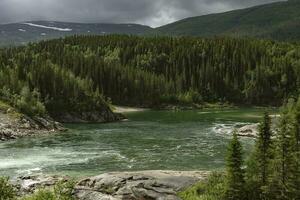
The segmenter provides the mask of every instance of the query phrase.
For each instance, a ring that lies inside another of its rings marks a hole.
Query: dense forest
[[[196,185],[180,194],[184,200],[272,200],[300,200],[300,192],[299,188],[300,184],[300,97],[297,102],[291,98],[288,102],[281,110],[281,116],[276,129],[271,128],[271,119],[267,112],[259,126],[259,132],[254,149],[248,159],[244,159],[242,144],[235,132],[232,140],[228,146],[226,161],[226,173],[213,173],[209,179]]]
[[[111,101],[115,104],[141,106],[158,106],[164,104],[201,104],[205,102],[224,102],[258,105],[270,104],[280,105],[285,98],[299,95],[300,81],[300,45],[294,44],[260,40],[224,38],[205,39],[188,37],[145,37],[111,35],[107,36],[76,36],[31,44],[21,47],[4,48],[0,50],[0,85],[1,99],[22,109],[29,110],[23,103],[27,101],[36,106],[29,113],[43,112],[43,104],[49,113],[68,110],[92,110],[104,105],[108,106]]]

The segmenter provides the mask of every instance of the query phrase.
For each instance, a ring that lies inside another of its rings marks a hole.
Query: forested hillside
[[[188,18],[157,28],[154,32],[158,34],[179,35],[200,36],[204,37],[223,36],[246,37],[260,38],[269,39],[289,41],[296,41],[300,39],[300,0],[290,0],[288,1],[277,2],[264,5],[261,5],[249,8],[231,11],[223,13],[213,14]]]
[[[4,49],[0,50],[0,99],[18,109],[23,113],[29,116],[44,116],[50,114],[58,120],[65,121],[100,121],[113,121],[117,119],[110,109],[108,104],[98,90],[93,90],[93,82],[87,78],[82,78],[75,76],[73,72],[53,63],[49,60],[45,59],[45,53],[36,53],[30,46],[13,49]],[[63,119],[67,115],[68,119]]]
[[[119,105],[150,106],[159,106],[163,104],[201,104],[205,102],[230,102],[238,104],[267,105],[278,105],[289,96],[298,96],[300,85],[300,45],[258,40],[225,38],[205,39],[196,38],[144,37],[110,35],[112,36],[76,36],[33,44],[24,47],[0,49],[0,75],[1,99],[11,102],[18,106],[18,95],[30,92],[34,99],[39,99],[50,113],[78,110],[91,110],[106,105],[105,100]]]

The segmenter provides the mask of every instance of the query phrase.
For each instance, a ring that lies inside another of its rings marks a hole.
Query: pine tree
[[[292,196],[296,199],[300,199],[300,151],[300,98],[298,98],[298,101],[294,105],[290,111],[291,113],[292,111],[293,127],[293,133],[292,135],[293,139],[292,143],[293,147],[293,153],[292,172],[293,174],[291,182],[292,192]]]
[[[261,199],[265,199],[266,197],[266,188],[267,184],[270,174],[270,162],[273,156],[272,147],[272,141],[271,136],[272,138],[271,124],[271,120],[268,114],[269,113],[265,113],[263,123],[260,124],[259,129],[259,136],[256,144],[256,153],[255,151],[256,156],[256,160],[258,167],[259,181],[258,183],[261,188]]]
[[[291,112],[293,109],[293,103],[289,103],[282,113],[279,127],[279,131],[276,138],[276,142],[275,155],[273,163],[273,172],[270,183],[269,182],[268,188],[270,196],[270,199],[287,200],[296,200],[295,195],[295,190],[298,190],[298,186],[294,183],[295,169],[295,153],[294,149],[295,145],[294,141],[294,129],[293,116]]]
[[[247,172],[246,176],[247,181],[247,185],[249,185],[249,194],[248,194],[251,198],[262,199],[267,199],[267,193],[266,195],[267,189],[268,181],[270,177],[271,169],[271,161],[273,157],[272,142],[271,120],[267,112],[264,115],[263,122],[259,126],[259,133],[257,138],[256,143],[255,149],[248,162]]]
[[[244,176],[244,171],[242,168],[243,164],[242,151],[242,146],[239,140],[238,139],[237,134],[238,133],[234,132],[232,141],[230,143],[228,149],[226,162],[227,170],[227,183],[225,195],[226,199],[231,200],[243,200],[245,196],[244,193],[244,183],[245,185]]]

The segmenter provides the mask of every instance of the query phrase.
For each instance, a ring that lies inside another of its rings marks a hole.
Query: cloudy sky
[[[33,20],[51,20],[75,22],[96,22],[119,23],[139,23],[149,25],[155,27],[162,25],[187,17],[196,16],[210,13],[221,12],[239,8],[247,7],[260,4],[274,2],[279,0],[0,0],[0,23],[6,23]]]

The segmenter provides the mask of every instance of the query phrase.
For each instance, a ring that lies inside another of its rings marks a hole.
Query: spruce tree
[[[268,181],[270,177],[271,169],[271,161],[273,157],[272,142],[271,120],[268,113],[265,113],[263,119],[262,123],[260,123],[258,137],[256,141],[256,145],[254,151],[251,156],[247,163],[248,164],[247,169],[246,178],[248,187],[248,196],[252,198],[259,199],[267,199],[267,189]]]
[[[298,199],[300,199],[300,98],[298,98],[298,100],[292,108],[290,112],[292,112],[293,122],[293,133],[292,135],[293,139],[292,143],[293,147],[293,153],[292,171],[293,175],[291,180],[292,192],[293,198]]]
[[[238,133],[234,132],[232,141],[230,143],[228,149],[226,162],[227,172],[227,182],[225,194],[226,199],[231,200],[243,200],[245,196],[244,193],[244,183],[245,185],[244,176],[244,171],[242,168],[243,164],[242,151],[242,146],[239,140],[238,139],[237,134]]]
[[[260,187],[261,191],[260,192],[261,196],[261,200],[266,198],[266,188],[267,184],[270,174],[270,162],[273,156],[272,148],[272,141],[271,136],[272,138],[271,124],[271,120],[268,114],[269,113],[265,113],[263,121],[260,125],[259,128],[259,132],[258,139],[256,143],[255,158],[258,166],[258,170],[257,172],[259,177],[258,184]]]
[[[293,109],[293,103],[289,103],[282,113],[280,122],[279,127],[279,131],[276,137],[276,142],[275,155],[273,163],[273,172],[270,183],[269,182],[268,188],[270,196],[270,199],[287,200],[296,200],[295,195],[295,191],[298,190],[298,186],[296,185],[294,180],[295,172],[295,163],[294,138],[294,129],[293,116],[291,112]]]

